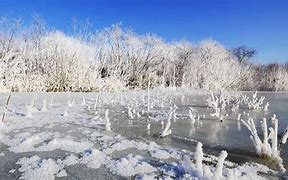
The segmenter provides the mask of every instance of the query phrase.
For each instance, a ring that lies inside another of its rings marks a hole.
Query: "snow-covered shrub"
[[[195,52],[191,54],[189,63],[186,67],[185,71],[183,78],[185,83],[192,87],[197,88],[201,88],[210,90],[237,89],[241,89],[242,85],[245,81],[250,75],[249,68],[244,65],[239,63],[230,52],[217,42],[210,40],[206,40],[201,43],[198,48],[196,48]]]
[[[276,78],[275,87],[275,91],[287,91],[288,89],[288,69],[283,67],[279,67],[279,68],[277,72],[276,76],[275,80]]]
[[[258,100],[257,96],[257,92],[256,90],[252,96],[252,99],[248,101],[248,108],[252,110],[264,109],[263,108],[261,105],[265,102],[264,101],[265,97],[263,96],[261,96]]]
[[[117,24],[105,29],[96,35],[97,45],[101,47],[101,55],[99,71],[100,70],[101,77],[109,77],[111,76],[116,77],[123,81],[127,83],[127,86],[134,87],[147,87],[149,79],[153,83],[159,83],[160,79],[158,76],[162,69],[161,67],[165,51],[164,44],[161,39],[153,35],[140,35],[134,34],[131,30],[123,28]]]
[[[218,96],[214,95],[212,91],[211,91],[210,95],[207,100],[207,104],[209,108],[210,106],[213,110],[215,112],[210,115],[217,118],[220,118],[220,100]]]
[[[214,112],[214,113],[209,114],[213,117],[215,117],[221,120],[222,122],[224,119],[224,117],[228,116],[228,114],[224,114],[229,105],[232,104],[232,105],[235,110],[239,106],[235,100],[237,100],[237,98],[236,96],[232,96],[221,92],[218,94],[214,94],[211,90],[210,95],[206,100],[208,107],[212,108]]]
[[[187,71],[187,67],[193,56],[197,53],[194,46],[191,43],[187,42],[178,42],[174,43],[164,45],[165,50],[165,54],[163,66],[162,67],[163,71],[162,84],[164,86],[172,86],[172,87],[185,85],[184,78],[185,71]]]
[[[255,71],[253,79],[254,79],[254,85],[255,85],[254,89],[262,90],[267,91],[287,91],[288,89],[288,68],[278,64],[270,64],[265,66],[263,65],[259,65],[254,67]]]
[[[264,155],[271,156],[272,154],[272,152],[271,147],[268,141],[268,131],[266,119],[264,118],[262,123],[263,139],[264,137],[263,142],[261,140],[259,136],[253,119],[251,118],[250,117],[247,121],[241,120],[244,125],[248,128],[251,134],[250,137],[255,147],[256,153],[256,154],[260,156]]]
[[[20,38],[17,37],[17,35],[21,29],[21,21],[18,19],[7,17],[0,17],[0,87],[1,91],[11,91],[16,84],[18,82],[14,80],[21,71],[21,49],[19,45],[20,44]]]
[[[267,102],[264,104],[265,97],[263,96],[258,97],[257,94],[259,92],[255,91],[251,97],[250,97],[245,94],[241,96],[241,102],[244,106],[244,107],[249,109],[250,110],[261,110],[268,111],[269,103],[270,102]]]
[[[97,73],[94,71],[90,71],[94,68],[95,69],[93,61],[94,55],[94,48],[74,38],[69,37],[64,34],[60,32],[53,32],[42,38],[41,41],[41,51],[43,67],[43,76],[45,77],[46,87],[48,91],[90,91],[93,87]]]

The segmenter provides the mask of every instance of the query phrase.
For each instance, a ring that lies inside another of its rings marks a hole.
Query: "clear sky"
[[[136,33],[145,33],[150,32],[162,37],[167,41],[186,40],[194,42],[198,42],[204,39],[211,38],[216,40],[223,44],[228,48],[244,45],[258,49],[257,61],[264,63],[272,62],[276,61],[281,62],[288,62],[288,0],[105,0],[4,0],[0,0],[0,16],[7,15],[18,17],[22,17],[24,21],[32,18],[31,15],[37,13],[44,19],[49,27],[62,30],[66,32],[71,28],[72,18],[77,16],[80,19],[84,19],[89,18],[90,22],[98,29],[120,22],[125,26],[131,27]]]

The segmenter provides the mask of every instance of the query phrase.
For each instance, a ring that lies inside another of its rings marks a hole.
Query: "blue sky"
[[[188,40],[192,42],[198,42],[204,39],[211,38],[216,40],[223,44],[228,48],[244,45],[258,49],[257,62],[267,63],[276,61],[281,62],[288,62],[288,1],[284,0],[179,0],[76,0],[0,0],[0,16],[7,15],[15,17],[21,17],[24,21],[28,22],[32,14],[37,13],[45,20],[49,27],[62,30],[68,32],[71,27],[72,18],[77,16],[80,19],[84,19],[89,18],[90,22],[98,29],[120,22],[125,26],[131,27],[136,33],[144,33],[151,32],[162,37],[167,41]]]

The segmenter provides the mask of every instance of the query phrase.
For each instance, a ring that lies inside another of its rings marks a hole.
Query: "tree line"
[[[28,92],[33,91],[75,91],[79,92],[102,91],[124,91],[130,89],[145,89],[159,86],[168,87],[187,87],[193,89],[218,90],[253,90],[284,91],[288,90],[288,75],[287,66],[278,64],[260,65],[253,64],[252,60],[257,50],[242,46],[232,49],[228,49],[216,41],[209,39],[196,44],[187,41],[171,42],[166,42],[161,38],[153,34],[140,35],[118,24],[105,28],[99,31],[94,31],[91,24],[87,22],[74,21],[72,33],[65,33],[61,31],[48,28],[43,20],[37,16],[33,16],[33,22],[28,26],[23,26],[21,20],[9,17],[0,17],[0,91]]]

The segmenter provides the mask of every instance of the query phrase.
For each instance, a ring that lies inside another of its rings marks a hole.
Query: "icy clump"
[[[127,156],[119,159],[120,160],[112,161],[108,166],[111,172],[122,176],[127,177],[133,176],[139,174],[146,174],[151,173],[155,171],[157,171],[157,169],[149,164],[150,163],[145,162],[144,158],[142,156],[129,154]]]
[[[281,144],[285,144],[287,142],[288,136],[288,126],[287,126],[283,133],[281,140]]]
[[[81,105],[83,106],[86,105],[86,101],[84,97],[82,97],[82,101]]]
[[[243,115],[239,114],[237,116],[237,121],[240,121],[241,120],[241,116]]]
[[[13,137],[15,138],[11,139],[2,139],[2,143],[4,143],[10,145],[10,146],[9,150],[16,153],[23,152],[36,151],[35,145],[42,143],[47,140],[53,137],[53,133],[45,132],[41,132],[43,133],[40,133],[32,135],[29,133],[21,133]]]
[[[174,113],[172,109],[171,108],[169,115],[169,117],[168,117],[166,125],[164,129],[160,134],[160,137],[164,137],[171,134],[172,132],[170,128],[171,124],[171,119]]]
[[[149,129],[150,131],[151,124],[149,122],[146,127],[148,131]]]
[[[183,156],[182,166],[183,166],[185,171],[191,176],[193,177],[197,177],[202,178],[203,176],[203,163],[202,165],[203,160],[203,156],[202,143],[200,142],[198,142],[196,147],[196,151],[194,155],[195,164],[192,164],[192,163],[189,157],[186,155]]]
[[[68,156],[64,158],[66,159],[62,160],[62,164],[66,166],[74,165],[79,163],[79,158],[74,155],[75,154],[71,154]]]
[[[264,110],[263,108],[264,111],[268,111],[268,108],[270,104],[269,103],[268,101],[264,106]]]
[[[203,176],[203,169],[202,165],[203,157],[204,153],[203,155],[202,145],[203,146],[201,142],[198,142],[196,147],[196,151],[194,157],[194,158],[196,162],[196,169],[198,176],[201,176],[199,177]]]
[[[225,151],[221,151],[218,162],[216,168],[216,170],[215,170],[213,178],[216,179],[222,179],[223,177],[223,167],[226,156],[227,158],[228,153]]]
[[[191,124],[195,124],[196,120],[196,115],[193,114],[193,109],[189,107],[189,119],[190,117]]]
[[[221,151],[219,158],[218,156],[218,161],[217,165],[215,169],[210,166],[203,164],[203,156],[202,143],[198,142],[196,147],[196,151],[194,155],[195,164],[192,163],[190,159],[187,155],[184,155],[183,158],[182,165],[186,173],[185,177],[195,178],[206,179],[224,179],[224,174],[223,172],[225,159],[228,155],[226,151]],[[225,175],[227,179],[231,179],[231,177],[227,178],[227,174]]]
[[[105,112],[106,127],[105,125],[106,128],[106,131],[111,131],[111,125],[109,117],[108,118],[109,113],[109,109],[108,108]]]
[[[70,107],[74,106],[75,101],[74,98],[71,102],[70,98],[67,103],[68,107]]]
[[[128,116],[130,119],[134,119],[134,115],[132,111],[132,107],[130,106],[128,106]]]
[[[47,110],[47,103],[46,96],[43,100],[43,106],[41,110],[42,112],[46,112]]]
[[[87,165],[87,167],[95,169],[99,168],[102,164],[108,164],[110,161],[110,157],[109,157],[103,152],[96,149],[91,149],[93,150],[84,152],[84,156],[83,157],[80,161],[82,163]]]
[[[30,105],[26,104],[26,112],[27,110],[26,115],[25,117],[28,118],[32,118],[33,117],[32,113],[33,111],[33,107]]]
[[[25,157],[18,160],[16,164],[22,165],[21,166],[18,170],[23,173],[20,179],[35,180],[43,179],[48,180],[52,179],[51,180],[55,179],[55,176],[60,177],[65,176],[67,175],[65,171],[62,166],[55,161],[51,159],[41,159],[39,156],[35,155],[29,158]]]
[[[44,132],[42,133],[32,135],[26,134],[22,134],[14,139],[2,139],[1,142],[6,144],[10,146],[9,150],[14,152],[17,153],[21,152],[42,151],[51,151],[57,149],[78,153],[84,151],[84,150],[93,146],[93,143],[86,141],[79,142],[72,139],[64,138],[56,138],[57,134]]]

